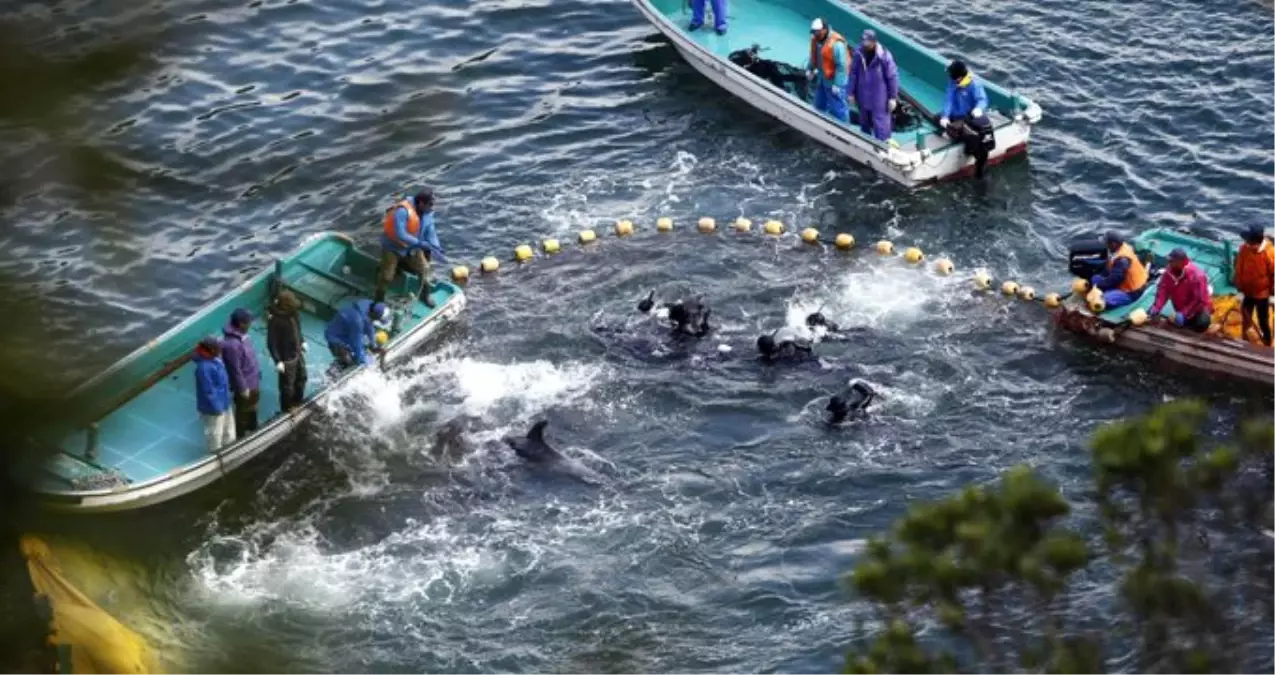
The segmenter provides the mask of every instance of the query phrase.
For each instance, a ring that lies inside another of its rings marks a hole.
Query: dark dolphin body
[[[867,408],[876,396],[875,392],[869,385],[862,381],[856,380],[840,393],[832,397],[825,409],[829,413],[828,424],[833,425],[839,424],[852,415],[858,417],[866,415]]]
[[[513,449],[518,456],[532,463],[541,464],[559,461],[563,459],[562,455],[548,444],[543,437],[544,430],[547,425],[547,420],[542,420],[535,423],[524,437],[508,436],[503,437],[503,441]]]

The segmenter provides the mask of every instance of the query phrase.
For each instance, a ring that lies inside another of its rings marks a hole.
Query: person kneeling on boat
[[[291,291],[285,289],[280,291],[270,309],[270,316],[267,328],[267,346],[278,375],[280,410],[286,413],[301,405],[304,399],[307,380],[305,357],[306,344],[302,335],[300,321],[301,302]]]
[[[434,307],[431,282],[432,278],[431,261],[436,254],[441,262],[446,262],[436,230],[433,211],[434,196],[432,191],[425,189],[418,193],[413,200],[404,199],[387,210],[383,220],[382,251],[374,300],[384,302],[386,290],[402,268],[416,274],[422,279],[418,297],[428,307]]]
[[[982,176],[990,151],[995,145],[994,130],[988,117],[989,101],[985,88],[960,60],[954,60],[947,67],[948,81],[944,106],[940,119],[940,125],[949,137],[963,143],[966,153],[975,158],[976,175]]]
[[[1206,332],[1211,325],[1213,308],[1207,275],[1191,262],[1184,248],[1175,248],[1170,252],[1166,269],[1159,279],[1155,300],[1148,313],[1152,316],[1159,316],[1167,302],[1173,302],[1174,313],[1170,319],[1173,324],[1179,327],[1185,327],[1197,332]]]
[[[1148,271],[1136,255],[1132,247],[1117,233],[1113,231],[1106,233],[1104,240],[1110,256],[1106,264],[1105,271],[1092,277],[1091,284],[1103,292],[1105,308],[1112,309],[1130,304],[1141,297],[1149,278]]]
[[[885,47],[878,44],[874,30],[868,29],[863,32],[861,42],[852,59],[848,83],[849,103],[858,106],[860,128],[864,133],[873,135],[877,140],[886,141],[893,135],[892,115],[897,106],[899,83],[897,69],[893,57]]]
[[[818,111],[826,114],[844,123],[849,122],[849,112],[846,94],[850,57],[845,39],[841,35],[830,29],[823,19],[816,17],[811,26],[810,56],[807,69],[807,77],[816,84],[813,100],[813,107]]]
[[[234,397],[236,437],[247,436],[258,429],[258,409],[260,394],[260,369],[256,352],[248,332],[254,317],[248,309],[236,308],[223,330],[224,336],[222,347],[223,358]]]
[[[365,299],[354,302],[341,309],[328,324],[324,334],[337,366],[342,369],[363,365],[369,362],[367,345],[371,345],[374,351],[381,350],[376,341],[376,330],[389,330],[391,319],[391,312],[384,303]]]
[[[1245,242],[1237,253],[1234,265],[1234,284],[1243,296],[1241,307],[1242,319],[1242,334],[1246,340],[1253,323],[1253,314],[1256,313],[1257,325],[1263,344],[1272,347],[1272,335],[1270,315],[1270,298],[1275,292],[1275,241],[1265,235],[1264,227],[1254,223],[1244,230],[1242,236]]]
[[[712,7],[715,31],[719,35],[725,35],[727,31],[727,19],[726,0],[712,0]],[[707,0],[690,0],[692,12],[692,18],[688,30],[695,31],[702,27],[705,19],[704,14]]]
[[[221,358],[222,346],[218,338],[210,336],[202,340],[197,346],[194,353],[197,409],[202,418],[209,451],[215,453],[221,448],[235,441],[235,422],[231,407],[231,397],[229,380],[226,368]]]

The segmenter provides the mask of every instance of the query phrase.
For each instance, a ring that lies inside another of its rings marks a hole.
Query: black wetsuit
[[[838,395],[832,397],[825,409],[829,414],[828,424],[838,424],[851,415],[860,416],[866,413],[866,409],[876,396],[875,391],[868,385],[861,381],[855,381]]]

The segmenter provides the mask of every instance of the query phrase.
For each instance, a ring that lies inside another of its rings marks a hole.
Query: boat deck
[[[1238,290],[1231,284],[1230,260],[1233,259],[1233,251],[1229,248],[1214,246],[1206,247],[1192,244],[1193,239],[1173,233],[1165,233],[1159,238],[1148,239],[1146,246],[1159,265],[1167,260],[1168,253],[1175,247],[1184,246],[1194,263],[1207,274],[1214,297],[1237,294]],[[1149,282],[1145,291],[1133,304],[1106,311],[1099,315],[1105,321],[1113,323],[1121,323],[1128,319],[1130,313],[1137,309],[1149,311],[1154,302],[1158,279]],[[1166,304],[1166,310],[1172,311],[1172,302]]]
[[[712,29],[710,17],[705,27],[693,32],[685,31],[690,22],[691,10],[686,2],[677,2],[677,8],[664,13],[694,41],[726,60],[731,52],[759,44],[763,49],[762,58],[780,61],[804,68],[809,58],[809,26],[814,17],[808,17],[788,7],[757,0],[728,0],[729,21],[727,35],[720,36]],[[946,93],[899,65],[900,86],[928,110],[937,112],[942,110]],[[833,23],[832,28],[843,35],[852,45],[857,45],[864,26],[843,26]],[[893,138],[901,144],[914,143],[915,131],[895,132]],[[878,31],[878,39],[888,50],[891,46],[890,37]]]

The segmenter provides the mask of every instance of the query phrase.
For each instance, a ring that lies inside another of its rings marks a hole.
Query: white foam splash
[[[600,366],[589,364],[567,364],[559,366],[545,360],[504,364],[482,361],[467,357],[439,364],[439,373],[451,378],[461,399],[461,406],[465,412],[476,415],[485,414],[502,401],[516,401],[525,412],[535,412],[550,406],[577,400],[585,395],[601,378],[603,370]]]

